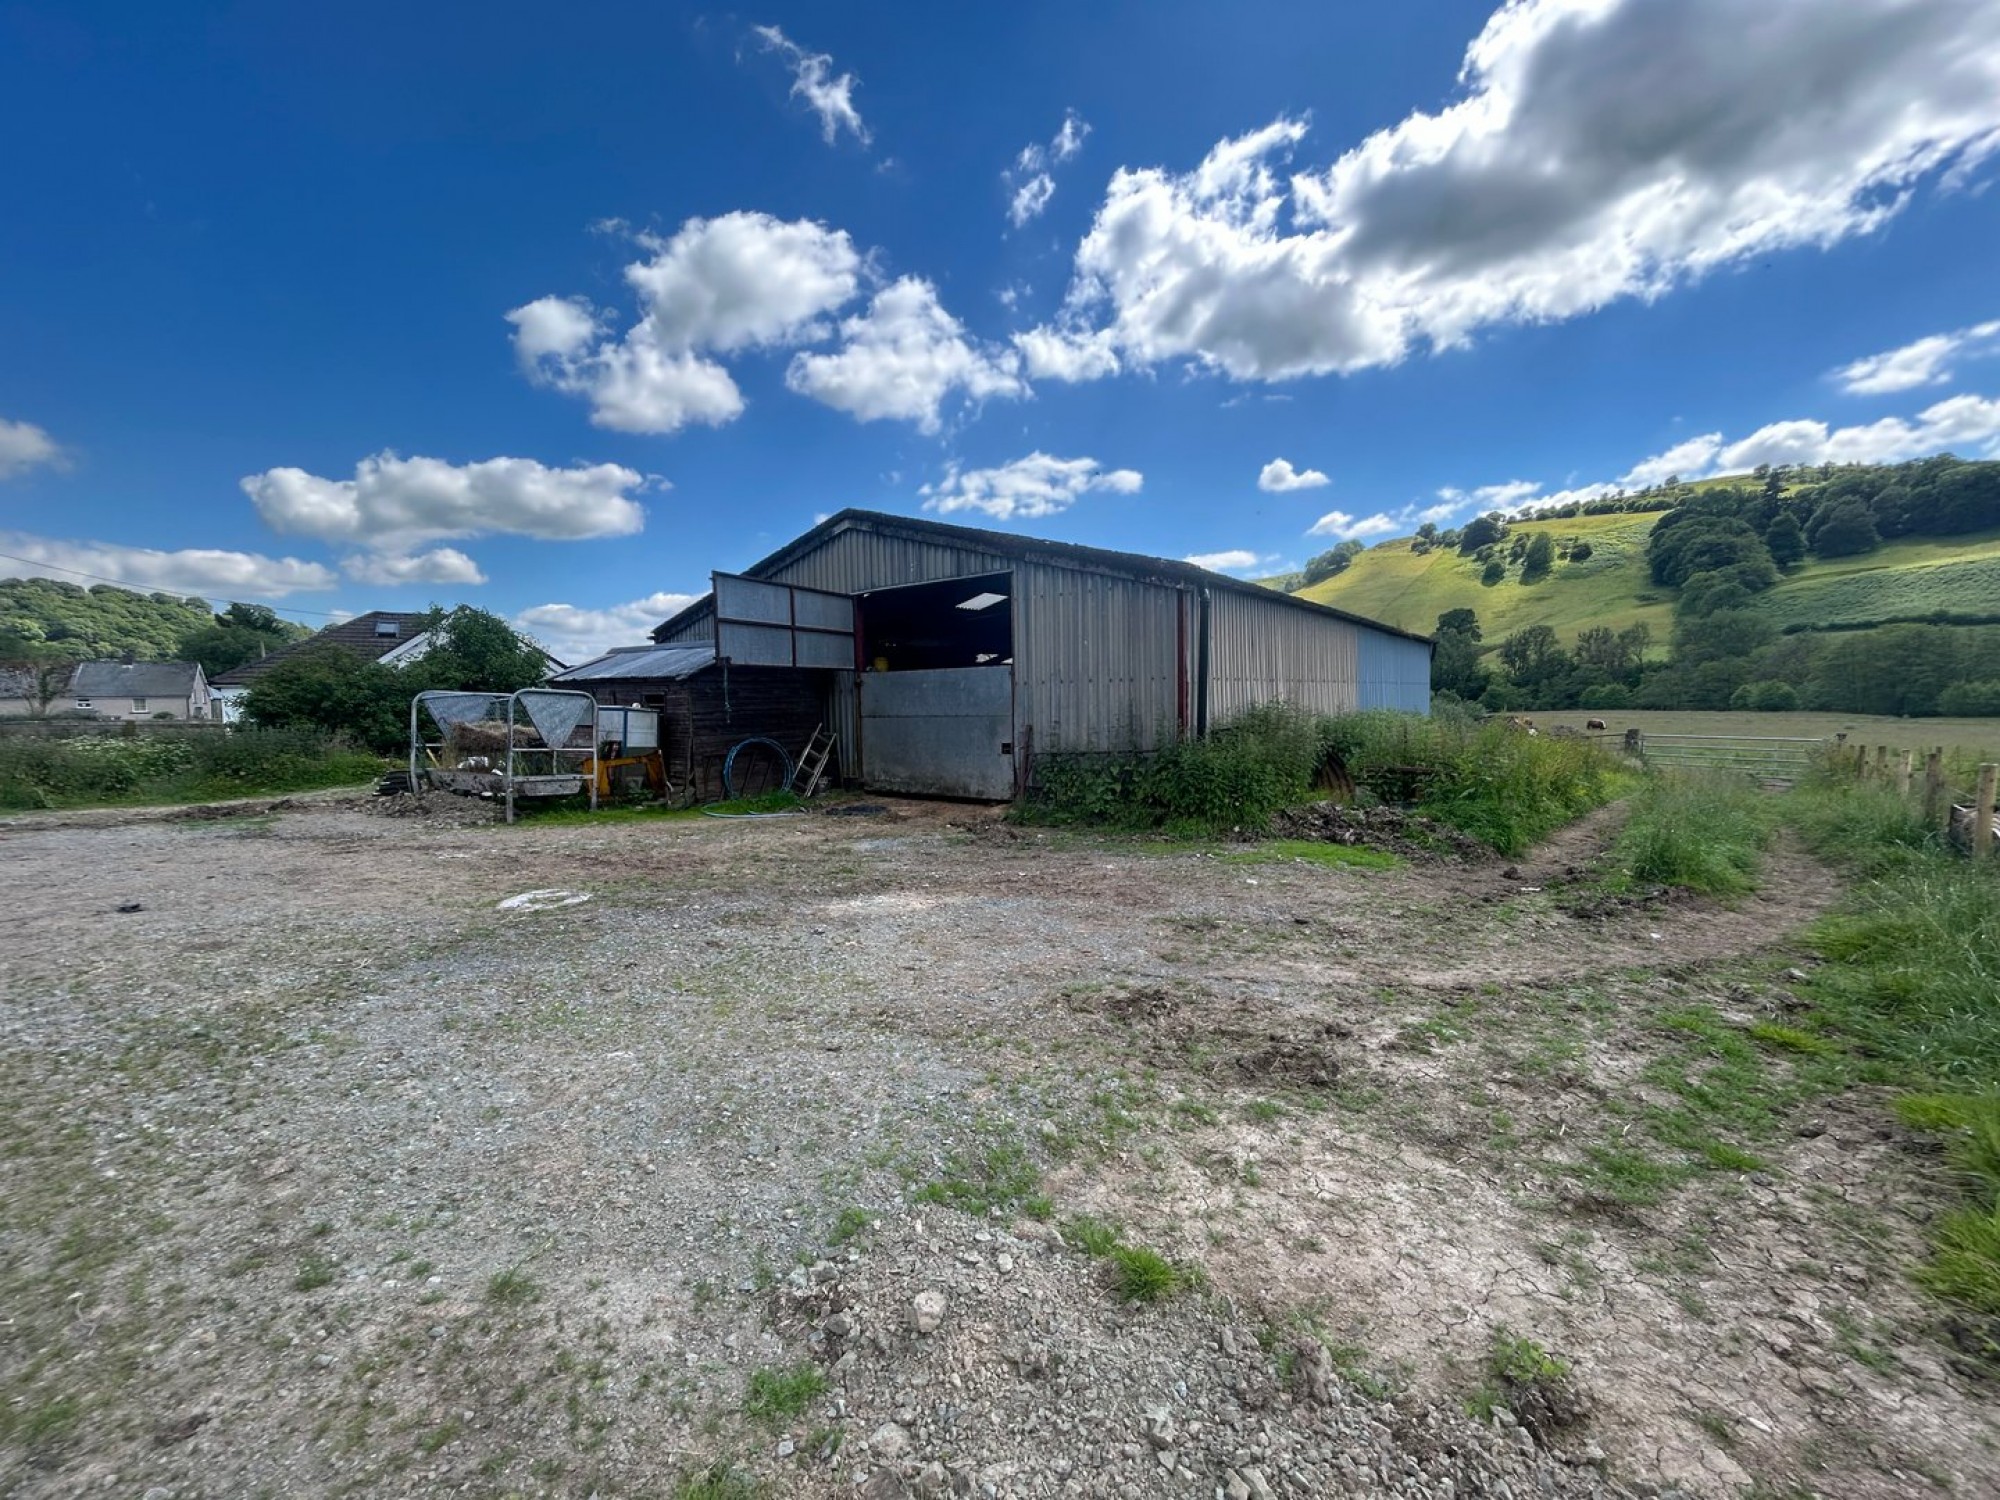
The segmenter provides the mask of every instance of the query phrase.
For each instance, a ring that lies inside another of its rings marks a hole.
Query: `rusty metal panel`
[[[1341,712],[1360,707],[1360,639],[1365,628],[1346,620],[1301,609],[1281,601],[1217,589],[1212,598],[1210,657],[1210,725],[1219,726],[1253,706],[1283,700],[1312,712]]]
[[[866,786],[883,791],[1007,800],[1014,794],[1012,673],[1003,665],[864,674],[860,688],[864,747],[863,775]]]

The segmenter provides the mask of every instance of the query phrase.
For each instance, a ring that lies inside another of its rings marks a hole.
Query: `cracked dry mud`
[[[477,808],[417,818],[340,796],[214,815],[46,814],[0,822],[9,896],[0,1177],[0,1491],[10,1495],[670,1495],[693,1474],[733,1472],[768,1495],[1646,1495],[1987,1493],[2000,1464],[1991,1388],[1960,1368],[1910,1281],[1940,1170],[1871,1093],[1793,1089],[1794,1057],[1758,1055],[1752,1103],[1669,1141],[1674,1079],[1701,1076],[1753,1019],[1785,1014],[1800,929],[1835,893],[1827,873],[1782,849],[1748,901],[1579,902],[1567,883],[1601,850],[1617,814],[1589,818],[1519,865],[1441,860],[1376,871],[1032,833],[970,809],[891,802],[880,816],[493,826]],[[1568,1362],[1581,1417],[1526,1431],[1484,1365],[1500,1328]],[[1107,1263],[1078,1249],[1083,1214],[1168,1257],[1199,1283],[1154,1304],[1121,1305]],[[590,895],[583,904],[502,912],[503,898],[551,887]],[[755,1374],[793,1396],[744,1410]]]

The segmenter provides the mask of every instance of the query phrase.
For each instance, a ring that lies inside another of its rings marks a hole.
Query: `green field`
[[[1828,739],[1845,732],[1849,743],[1923,752],[1935,747],[2000,760],[2000,718],[1897,718],[1851,714],[1804,712],[1779,713],[1646,710],[1570,711],[1534,712],[1528,716],[1543,731],[1561,725],[1581,729],[1593,718],[1604,721],[1607,733],[1616,735],[1634,727],[1646,733],[1817,738]]]
[[[1546,531],[1558,543],[1589,541],[1594,554],[1582,563],[1559,563],[1544,580],[1524,585],[1514,564],[1504,582],[1482,585],[1480,561],[1443,548],[1416,555],[1408,538],[1385,541],[1361,553],[1345,572],[1301,591],[1301,596],[1419,632],[1432,631],[1441,612],[1460,607],[1475,609],[1488,642],[1536,623],[1550,625],[1567,641],[1588,626],[1626,627],[1643,622],[1652,629],[1655,654],[1664,650],[1673,626],[1672,593],[1650,583],[1645,544],[1660,512],[1521,521],[1509,529],[1529,536]],[[1935,612],[2000,615],[2000,532],[1956,538],[1924,538],[1893,542],[1866,556],[1807,562],[1756,603],[1776,623],[1822,625],[1928,615]]]

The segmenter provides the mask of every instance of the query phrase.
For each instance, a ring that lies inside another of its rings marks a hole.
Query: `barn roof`
[[[765,577],[845,530],[863,530],[889,536],[974,547],[1000,555],[1089,571],[1238,593],[1331,617],[1429,645],[1431,637],[1265,587],[1181,561],[859,509],[842,510],[742,572],[750,578]],[[704,596],[655,628],[653,638],[658,641],[677,626],[712,610],[712,596]]]
[[[600,657],[558,673],[550,679],[552,685],[615,680],[639,680],[660,681],[685,679],[711,665],[716,658],[712,645],[681,644],[664,646],[654,645],[618,648]]]
[[[300,652],[330,644],[366,661],[378,660],[420,633],[426,616],[419,612],[372,611],[327,627],[301,641],[278,648],[264,656],[216,675],[212,680],[215,686],[236,687],[251,684],[278,664]]]

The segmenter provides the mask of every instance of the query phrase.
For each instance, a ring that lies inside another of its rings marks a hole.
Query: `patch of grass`
[[[1489,1374],[1505,1386],[1530,1386],[1564,1378],[1571,1373],[1567,1362],[1553,1355],[1534,1340],[1518,1336],[1503,1326],[1495,1330],[1487,1364]]]
[[[1753,1039],[1776,1050],[1811,1056],[1827,1056],[1841,1050],[1837,1044],[1825,1038],[1793,1026],[1767,1021],[1758,1021],[1750,1024],[1746,1033]]]
[[[800,798],[788,789],[780,789],[754,796],[723,800],[705,806],[701,811],[719,816],[740,816],[786,812],[801,809],[804,805]]]
[[[989,1217],[996,1208],[1002,1212],[1032,1211],[1039,1201],[1040,1172],[1019,1142],[1001,1141],[973,1153],[953,1152],[947,1157],[945,1175],[918,1188],[913,1201],[943,1205],[980,1217]]]
[[[1631,800],[1629,816],[1612,849],[1620,884],[1631,886],[1671,886],[1717,896],[1739,895],[1755,888],[1759,853],[1776,826],[1772,799],[1753,790],[1741,778],[1667,773],[1650,777]]]
[[[542,1288],[518,1267],[511,1267],[495,1273],[489,1278],[485,1288],[485,1299],[496,1305],[506,1307],[524,1307],[540,1300]]]
[[[872,1217],[866,1210],[853,1206],[841,1209],[827,1235],[827,1245],[835,1247],[843,1246],[867,1231],[873,1222]]]
[[[68,1437],[80,1423],[83,1411],[82,1403],[75,1396],[64,1395],[42,1402],[18,1419],[19,1438],[31,1449],[50,1446]]]
[[[1236,864],[1297,863],[1339,868],[1388,869],[1400,867],[1404,862],[1394,854],[1362,846],[1307,840],[1273,840],[1226,853],[1220,857],[1226,862]]]
[[[743,1403],[744,1415],[774,1428],[802,1415],[811,1403],[828,1389],[827,1377],[818,1367],[803,1363],[785,1369],[759,1368],[750,1374]]]
[[[1116,1227],[1088,1217],[1078,1217],[1064,1226],[1065,1240],[1087,1255],[1108,1262],[1112,1286],[1119,1299],[1131,1303],[1153,1303],[1202,1284],[1200,1272],[1174,1263],[1150,1248],[1128,1244]]]
[[[1688,1176],[1685,1168],[1661,1161],[1643,1151],[1624,1146],[1590,1145],[1584,1148],[1585,1161],[1571,1171],[1593,1195],[1627,1207],[1653,1206]]]
[[[678,1479],[672,1493],[675,1500],[756,1500],[762,1491],[756,1479],[725,1461],[719,1460],[705,1468]]]
[[[336,1274],[333,1262],[326,1257],[315,1254],[303,1258],[293,1281],[293,1288],[300,1292],[311,1292],[331,1284],[335,1279]]]

